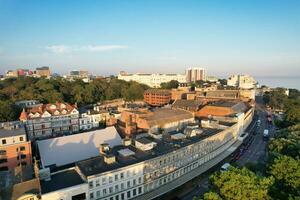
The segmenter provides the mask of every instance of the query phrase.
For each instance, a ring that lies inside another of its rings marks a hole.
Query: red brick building
[[[167,104],[170,103],[172,95],[171,96],[171,91],[167,90],[159,89],[149,89],[144,92],[144,101],[150,105],[153,106],[162,106]]]

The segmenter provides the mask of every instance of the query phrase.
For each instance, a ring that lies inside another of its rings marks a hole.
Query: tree
[[[260,177],[246,168],[239,169],[234,167],[230,167],[228,171],[220,173],[220,172],[213,175],[210,179],[213,184],[216,191],[221,198],[234,200],[263,199],[270,199],[268,192],[270,187],[274,181],[272,177],[264,178],[266,177]],[[214,194],[208,194],[215,198],[218,197]]]
[[[21,112],[21,109],[19,107],[12,103],[8,101],[0,101],[0,122],[10,121],[14,121],[17,120]]]
[[[161,83],[161,88],[166,89],[178,88],[179,84],[179,82],[175,80],[171,80],[171,81],[163,83]]]
[[[287,197],[293,198],[297,196],[300,197],[300,161],[288,156],[279,156],[279,157],[275,159],[274,163],[271,165],[270,170],[270,174],[274,176],[275,177],[276,183],[272,193],[281,199],[287,199]]]
[[[207,192],[209,193],[205,193],[204,196],[204,200],[222,200],[222,199],[219,195],[218,193],[212,192]]]

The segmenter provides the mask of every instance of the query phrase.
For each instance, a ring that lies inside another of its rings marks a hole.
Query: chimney
[[[129,137],[125,137],[123,140],[123,145],[126,146],[130,146],[131,144],[131,139]]]
[[[104,157],[104,162],[107,164],[112,164],[116,162],[116,157],[112,154],[106,154],[102,157]]]
[[[110,148],[109,149],[109,144],[105,143],[101,144],[100,143],[99,152],[102,156],[103,155],[107,154],[109,152]]]

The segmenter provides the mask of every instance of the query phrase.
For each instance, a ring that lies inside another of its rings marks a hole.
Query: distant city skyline
[[[4,74],[6,70],[21,68],[28,68],[32,69],[43,66],[49,66],[52,72],[66,74],[73,69],[86,70],[94,74],[103,75],[116,75],[120,71],[154,73],[184,73],[187,67],[201,67],[207,69],[207,75],[213,75],[227,77],[232,74],[249,74],[253,76],[300,76],[300,1],[295,0],[283,1],[259,0],[239,1],[143,1],[60,1],[56,0],[44,1],[0,0],[0,23],[1,27],[0,38],[0,74]]]

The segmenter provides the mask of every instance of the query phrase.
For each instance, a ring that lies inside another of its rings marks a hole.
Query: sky
[[[116,74],[120,71],[155,73],[183,73],[187,67],[204,67],[209,75],[228,76],[233,73],[246,74],[257,76],[300,76],[300,0],[183,0],[179,1],[173,0],[71,0],[0,0],[0,75],[9,69],[24,68],[34,69],[41,66],[50,66],[52,72],[64,74],[73,69],[87,70],[94,74],[105,75]]]

